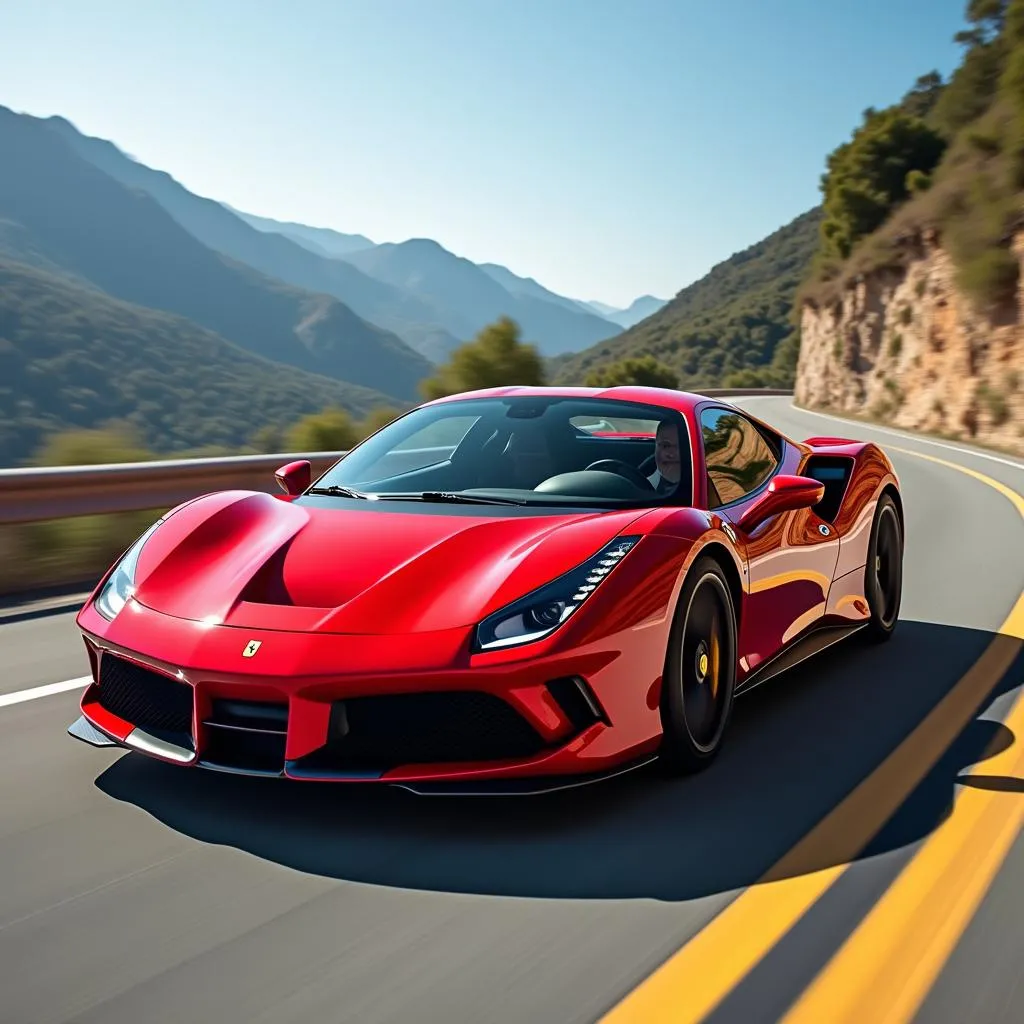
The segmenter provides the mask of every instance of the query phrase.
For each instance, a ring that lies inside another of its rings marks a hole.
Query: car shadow
[[[129,752],[95,780],[102,793],[140,808],[170,828],[203,842],[229,846],[284,866],[320,876],[401,888],[521,897],[685,900],[730,891],[755,883],[894,750],[951,690],[991,643],[1020,647],[1014,639],[976,630],[903,620],[890,643],[872,648],[852,638],[738,700],[727,745],[711,769],[689,779],[666,779],[653,767],[596,785],[534,797],[428,798],[389,788],[267,780],[178,768]],[[868,856],[914,842],[931,832],[950,812],[955,783],[1015,788],[1020,779],[971,779],[965,770],[1014,742],[1013,734],[998,721],[979,717],[994,699],[1024,679],[1024,659],[1018,651],[1007,673],[978,684],[972,718],[890,822],[859,855]],[[800,874],[832,866],[839,857],[833,845],[805,850],[787,873]]]

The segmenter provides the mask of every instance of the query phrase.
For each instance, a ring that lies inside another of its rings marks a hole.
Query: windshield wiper
[[[341,496],[362,499],[369,497],[364,493],[354,489],[334,484],[328,486],[312,487],[305,493],[313,495],[318,495]]]
[[[410,493],[380,494],[381,499],[388,500],[412,500],[430,502],[523,506],[527,504],[525,501],[513,499],[481,496],[439,491],[425,491],[418,493]]]

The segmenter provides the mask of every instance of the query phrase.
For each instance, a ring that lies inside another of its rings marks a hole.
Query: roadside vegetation
[[[899,265],[924,231],[934,230],[955,261],[958,287],[982,310],[988,311],[1015,297],[1019,266],[1008,245],[1014,231],[1021,226],[1021,200],[1024,189],[1024,0],[970,0],[965,11],[967,26],[955,39],[964,48],[961,63],[946,82],[935,71],[922,76],[899,102],[884,110],[868,110],[849,140],[830,153],[822,180],[823,210],[818,250],[800,300],[823,306],[835,300],[851,279],[875,269]]]
[[[716,265],[703,278],[681,290],[668,304],[624,333],[580,352],[552,360],[550,373],[555,384],[576,384],[600,377],[607,370],[616,378],[622,372],[636,372],[636,360],[651,360],[677,381],[676,386],[696,390],[711,387],[787,387],[793,385],[799,348],[799,335],[792,316],[797,292],[806,275],[818,245],[821,207],[815,207],[760,241]],[[635,369],[623,371],[624,362]]]
[[[130,419],[116,419],[95,428],[51,432],[24,463],[39,466],[91,465],[224,455],[346,451],[400,415],[404,409],[381,404],[358,416],[339,406],[328,406],[318,411],[261,426],[243,446],[214,445],[173,451],[153,451],[141,431]],[[90,587],[110,563],[166,509],[68,519],[0,528],[0,595],[68,585]],[[424,399],[508,383],[545,384],[544,364],[535,347],[523,341],[517,323],[505,318],[484,328],[476,338],[460,347],[422,386]],[[627,382],[631,369],[622,369],[622,382]],[[651,372],[646,363],[634,372]]]

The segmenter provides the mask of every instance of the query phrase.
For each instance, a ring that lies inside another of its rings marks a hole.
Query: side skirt
[[[736,696],[744,695],[769,680],[778,676],[865,628],[866,623],[848,625],[817,627],[760,667],[745,680],[741,688],[737,689]]]

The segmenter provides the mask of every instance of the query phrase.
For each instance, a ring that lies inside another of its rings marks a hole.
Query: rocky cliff
[[[795,385],[796,405],[858,416],[900,427],[980,443],[1024,454],[1024,232],[1015,238],[1012,250],[1022,265],[1016,300],[986,314],[978,313],[957,289],[953,261],[936,234],[928,233],[914,243],[900,269],[878,270],[850,282],[831,305],[804,304],[801,313],[801,345]]]

